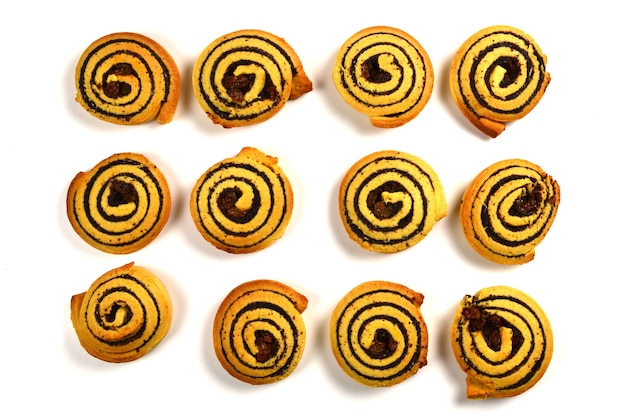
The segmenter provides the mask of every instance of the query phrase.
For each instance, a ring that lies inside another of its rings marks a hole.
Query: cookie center
[[[488,347],[492,350],[497,352],[501,350],[503,345],[502,334],[502,329],[506,328],[512,331],[511,342],[511,357],[516,353],[524,342],[524,338],[519,330],[513,326],[499,315],[487,312],[475,306],[470,306],[463,309],[462,314],[465,319],[469,321],[469,331],[473,333],[477,331],[481,333]]]
[[[367,200],[367,205],[370,211],[379,219],[389,219],[393,217],[402,209],[403,203],[403,199],[398,198],[394,198],[405,194],[406,190],[400,183],[393,181],[387,182],[371,191],[368,195]]]
[[[139,199],[138,193],[132,184],[119,180],[114,180],[110,182],[110,193],[108,197],[108,206],[115,207],[131,203],[137,203]]]
[[[371,358],[376,359],[383,359],[389,357],[394,354],[397,348],[398,344],[393,338],[391,334],[388,330],[382,329],[377,329],[375,333],[373,341],[369,348],[366,351]]]
[[[276,88],[272,83],[270,77],[266,77],[265,71],[259,66],[250,62],[239,62],[235,65],[231,66],[222,79],[222,84],[228,95],[235,103],[242,104],[251,102],[258,99],[263,100],[278,101],[280,96]]]
[[[542,203],[542,189],[541,185],[536,185],[533,187],[529,187],[529,190],[517,199],[515,201],[509,211],[509,215],[522,217],[532,215],[538,212]]]
[[[217,203],[220,210],[226,217],[234,222],[245,223],[249,222],[254,216],[260,204],[258,194],[245,193],[238,187],[234,187],[232,188],[228,188],[221,192],[218,198]]]
[[[119,301],[121,302],[116,302],[109,306],[104,313],[104,319],[108,326],[114,329],[121,327],[129,322],[132,317],[132,313],[126,303]]]
[[[255,345],[258,351],[255,357],[258,362],[262,363],[266,362],[272,358],[276,356],[279,348],[279,344],[277,340],[270,332],[263,330],[255,330]]]
[[[129,95],[132,91],[132,86],[122,79],[126,76],[135,75],[131,65],[127,63],[119,63],[112,66],[103,76],[104,81],[103,84],[103,91],[106,96],[110,98],[115,99]]]
[[[515,83],[516,80],[520,77],[521,73],[521,66],[519,60],[515,57],[509,57],[505,56],[497,59],[494,65],[496,65],[504,70],[499,83],[499,88],[505,88]]]

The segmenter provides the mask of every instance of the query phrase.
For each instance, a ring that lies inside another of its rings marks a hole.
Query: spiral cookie
[[[274,280],[256,280],[239,285],[228,294],[219,307],[215,317],[213,331],[213,340],[215,352],[219,361],[227,372],[234,377],[244,382],[255,385],[271,383],[284,379],[295,370],[303,354],[306,337],[305,325],[301,315],[308,305],[308,299],[288,286]]]
[[[447,215],[447,208],[443,188],[436,174],[428,164],[416,156],[397,151],[379,151],[362,158],[351,167],[343,179],[339,192],[339,213],[349,237],[367,250],[385,253],[397,252],[413,246],[424,238],[431,230],[436,222]]]
[[[464,193],[461,204],[460,217],[464,233],[470,245],[481,255],[491,261],[502,264],[522,264],[533,260],[536,246],[541,242],[548,232],[555,218],[560,200],[560,191],[558,183],[538,166],[530,162],[519,159],[512,159],[498,162],[486,168],[473,180]]]
[[[190,209],[193,220],[198,230],[205,239],[217,248],[230,253],[249,253],[264,249],[282,236],[290,220],[293,206],[293,193],[288,179],[278,165],[278,158],[266,155],[253,147],[246,147],[235,157],[226,159],[209,168],[197,181],[190,198]]]
[[[158,123],[165,124],[172,120],[178,103],[180,86],[180,75],[175,62],[168,52],[155,41],[143,35],[132,33],[115,33],[103,37],[95,41],[84,51],[77,64],[75,78],[77,93],[76,99],[90,114],[104,121],[125,125],[136,125],[156,119]]]
[[[89,354],[101,360],[116,363],[133,361],[143,356],[159,344],[167,334],[171,325],[172,307],[168,291],[161,281],[148,270],[131,263],[105,273],[92,284],[86,292],[71,297],[71,319],[80,343]]]
[[[339,365],[346,374],[361,384],[373,387],[386,387],[400,383],[413,375],[427,363],[428,332],[420,310],[423,300],[423,295],[399,284],[382,281],[373,281],[360,284],[345,295],[333,312],[330,323],[330,340],[332,351]]]
[[[334,83],[342,98],[356,110],[368,116],[373,127],[391,128],[403,125],[417,116],[428,102],[432,93],[434,81],[434,73],[430,59],[423,47],[410,35],[398,29],[384,26],[376,26],[361,30],[349,38],[342,46],[337,55],[333,70]]]
[[[469,399],[500,398],[515,396],[531,388],[541,379],[549,365],[553,350],[553,337],[549,321],[540,306],[530,297],[519,290],[504,286],[497,286],[480,290],[473,296],[466,295],[459,305],[451,330],[452,349],[459,365],[467,375],[466,384],[466,394]]]
[[[193,89],[198,103],[214,123],[229,128],[259,123],[268,119],[276,114],[288,100],[295,99],[312,90],[312,84],[303,69],[302,64],[297,54],[285,40],[270,33],[258,30],[242,30],[224,35],[210,43],[197,59],[193,72]]]
[[[550,75],[546,70],[547,58],[532,38],[518,29],[506,26],[493,26],[481,30],[464,42],[457,52],[452,62],[449,78],[452,95],[457,105],[468,120],[486,135],[496,137],[504,131],[506,123],[520,119],[530,112],[540,101],[550,81]]]
[[[171,206],[170,193],[166,179],[156,166],[143,155],[132,153],[119,153],[107,158],[88,171],[78,173],[70,184],[67,196],[67,215],[73,228],[82,239],[92,246],[104,252],[116,254],[127,254],[143,248],[155,239],[163,229],[169,217]]]

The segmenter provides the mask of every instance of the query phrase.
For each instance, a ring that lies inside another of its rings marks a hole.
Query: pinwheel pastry
[[[391,128],[403,125],[416,117],[428,102],[432,93],[434,81],[434,73],[429,56],[417,40],[407,33],[397,28],[382,26],[375,26],[360,30],[345,41],[338,52],[333,70],[333,78],[335,86],[343,99],[356,110],[368,116],[372,126],[383,128]]]
[[[498,162],[488,167],[476,176],[463,194],[460,211],[460,217],[463,230],[469,244],[482,256],[491,261],[501,264],[524,264],[534,259],[535,247],[544,239],[555,219],[560,201],[560,189],[558,183],[538,166],[528,161],[519,159],[511,159]]]
[[[378,151],[362,158],[351,167],[343,178],[339,192],[339,212],[346,231],[351,239],[367,250],[385,253],[397,252],[408,248],[420,242],[432,229],[436,222],[447,215],[447,208],[443,188],[436,173],[426,162],[415,156],[399,151]]]
[[[457,362],[466,375],[466,394],[469,399],[499,398],[516,396],[530,389],[542,378],[550,363],[553,350],[553,337],[549,321],[541,307],[528,295],[519,290],[505,286],[496,286],[480,290],[474,296],[466,295],[459,304],[451,330],[451,344]]]
[[[145,355],[159,344],[168,333],[172,318],[172,307],[169,294],[163,283],[149,270],[130,263],[106,273],[96,280],[86,292],[71,297],[71,319],[80,343],[87,353],[103,361],[118,363],[133,361]]]
[[[145,156],[135,153],[120,153],[115,154],[99,163],[89,171],[78,173],[70,184],[67,196],[67,216],[74,230],[85,242],[102,251],[115,254],[127,254],[138,250],[146,246],[158,236],[168,221],[171,208],[171,200],[169,188],[166,179],[159,169]]]
[[[232,376],[243,382],[255,385],[274,383],[287,377],[295,370],[303,354],[306,337],[305,323],[301,315],[309,304],[307,298],[285,284],[272,280],[256,280],[240,284],[226,296],[219,307],[214,320],[213,333],[213,342],[216,355],[223,368]]]
[[[526,115],[539,103],[550,81],[550,75],[546,70],[547,58],[533,39],[527,34],[518,29],[507,26],[492,26],[479,31],[464,42],[455,55],[452,62],[449,77],[450,88],[455,102],[465,117],[482,132],[491,137],[496,137],[504,131],[507,123],[520,119]]]
[[[417,373],[419,369],[427,364],[428,336],[427,328],[420,310],[423,300],[423,295],[397,283],[382,281],[373,281],[360,284],[345,295],[333,311],[330,322],[330,342],[333,354],[342,370],[356,381],[364,385],[374,387],[388,387],[402,382]]]
[[[241,30],[221,36],[208,45],[196,60],[192,78],[194,94],[200,106],[214,123],[229,128],[259,123],[272,117],[284,106],[287,101],[295,99],[312,90],[312,83],[305,73],[299,57],[290,45],[283,39],[273,34],[259,30]]]
[[[169,123],[174,116],[178,103],[180,87],[180,75],[175,62],[169,53],[157,42],[143,35],[124,32],[110,34],[95,41],[84,51],[77,64],[75,78],[77,92],[76,101],[93,116],[108,122],[124,125],[136,125],[156,119],[161,124]]]
[[[288,179],[278,164],[278,158],[267,155],[255,148],[245,146],[237,156],[223,160],[209,168],[197,181],[190,196],[190,209],[193,220],[198,230],[204,238],[218,249],[232,253],[250,253],[266,248],[282,236],[290,220],[293,206],[293,193]]]

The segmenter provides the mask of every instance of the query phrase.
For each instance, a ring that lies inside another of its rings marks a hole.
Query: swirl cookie
[[[169,123],[173,117],[178,103],[180,87],[180,77],[178,69],[172,57],[163,47],[153,40],[143,35],[132,33],[114,33],[96,40],[84,51],[77,64],[75,78],[77,92],[76,101],[93,116],[108,122],[124,125],[136,125],[156,119],[159,124]]]
[[[427,362],[428,332],[420,310],[423,300],[423,295],[399,284],[382,281],[373,281],[363,283],[348,292],[338,304],[332,314],[330,322],[330,341],[333,354],[342,370],[357,382],[372,387],[388,387],[402,382],[417,373]]]
[[[381,26],[376,26],[363,29],[350,37],[341,47],[337,55],[333,70],[333,78],[335,86],[343,99],[356,110],[368,116],[372,126],[383,128],[391,128],[403,125],[416,117],[428,102],[432,93],[434,81],[434,72],[428,55],[422,46],[410,35],[396,28]]]
[[[145,355],[159,344],[166,336],[170,327],[172,315],[172,308],[169,293],[161,281],[148,270],[131,263],[105,273],[92,284],[86,292],[71,297],[71,319],[80,343],[87,353],[101,360],[116,363],[133,361]]]
[[[540,101],[550,81],[550,75],[546,70],[547,58],[533,39],[527,34],[518,29],[507,26],[493,26],[481,30],[473,35],[462,44],[452,61],[449,78],[451,93],[457,105],[465,117],[482,132],[491,137],[496,137],[503,132],[507,123],[520,119],[530,112]]]
[[[339,192],[339,210],[342,221],[349,237],[365,249],[383,253],[391,253],[406,249],[420,242],[432,229],[435,223],[447,215],[447,208],[443,188],[435,172],[426,162],[415,156],[400,151],[379,151],[362,158],[349,169],[342,181]]]
[[[74,230],[85,242],[102,251],[115,254],[127,254],[143,248],[155,239],[161,232],[168,220],[171,208],[171,200],[169,188],[166,179],[156,166],[143,155],[134,153],[118,153],[102,161],[89,171],[78,173],[70,184],[67,196],[67,216]]]
[[[308,305],[308,299],[288,286],[274,280],[256,280],[239,285],[228,294],[219,307],[215,317],[213,329],[213,340],[215,352],[220,363],[230,375],[243,382],[255,385],[273,383],[289,376],[296,368],[304,351],[306,336],[305,324],[301,315]]]
[[[196,227],[204,238],[218,249],[232,253],[250,253],[266,248],[282,236],[290,220],[293,207],[293,194],[290,182],[278,164],[278,158],[266,155],[253,147],[244,147],[236,157],[226,159],[209,168],[197,181],[192,191],[190,199],[190,211]]]
[[[538,166],[530,162],[519,159],[511,159],[498,162],[488,167],[476,176],[463,194],[460,211],[460,215],[463,231],[470,245],[482,256],[491,261],[501,264],[523,264],[533,260],[536,246],[543,240],[555,219],[560,201],[560,189],[558,183]]]
[[[198,103],[214,123],[229,128],[260,123],[275,115],[289,99],[293,100],[312,90],[312,83],[304,72],[302,64],[297,54],[285,40],[270,33],[258,30],[240,30],[220,37],[207,46],[197,59],[193,71],[193,89]]]
[[[534,386],[541,378],[549,366],[553,350],[553,337],[549,321],[542,309],[532,298],[519,290],[504,286],[497,286],[480,290],[474,296],[466,295],[460,303],[451,328],[451,340],[453,352],[460,367],[467,374],[466,385],[466,394],[469,399],[499,398],[515,396],[524,392]]]

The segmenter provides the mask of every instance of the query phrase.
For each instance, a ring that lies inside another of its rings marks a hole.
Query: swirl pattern
[[[306,337],[306,329],[301,314],[306,308],[308,303],[306,298],[288,286],[272,280],[255,280],[241,285],[232,290],[223,301],[218,310],[214,321],[213,334],[214,349],[221,364],[230,375],[244,382],[255,385],[272,383],[284,379],[295,370],[303,354]]]
[[[434,73],[430,59],[423,47],[413,37],[399,29],[381,26],[377,26],[361,30],[348,39],[342,46],[337,55],[333,73],[334,84],[345,101],[356,110],[368,116],[373,127],[391,128],[403,125],[417,116],[428,102],[432,93],[434,81]]]
[[[160,280],[148,270],[131,263],[107,272],[95,281],[85,293],[74,295],[71,300],[71,319],[80,343],[89,354],[101,360],[116,363],[133,361],[145,355],[162,341],[168,333],[171,324],[172,308],[168,291]]]
[[[312,84],[303,69],[302,64],[297,54],[285,40],[270,33],[258,30],[242,30],[224,35],[209,44],[197,59],[193,72],[193,88],[197,101],[213,122],[227,128],[248,125],[262,122],[273,116],[291,99],[295,99],[312,90]]]
[[[132,33],[115,33],[103,37],[93,42],[84,52],[80,58],[76,68],[76,85],[77,93],[76,100],[92,115],[102,120],[123,125],[136,125],[156,119],[158,123],[165,124],[172,120],[178,103],[180,86],[180,77],[177,66],[170,54],[157,42],[143,35]]]
[[[471,246],[486,259],[502,264],[522,264],[533,260],[536,246],[541,242],[548,232],[556,216],[560,198],[560,189],[558,183],[538,166],[525,160],[512,159],[498,162],[486,168],[473,180],[464,193],[461,204],[461,221],[464,233]]]
[[[447,208],[443,188],[435,172],[427,163],[415,156],[397,151],[379,151],[364,157],[353,165],[342,181],[339,194],[339,212],[349,237],[366,249],[373,251],[387,253],[403,250],[420,242],[432,229],[435,223],[447,215]]]
[[[540,101],[550,81],[550,75],[546,70],[547,58],[533,39],[527,34],[515,28],[504,26],[493,26],[480,31],[465,41],[456,54],[452,62],[449,79],[451,91],[455,101],[468,120],[488,136],[495,137],[504,131],[506,123],[520,119],[530,112]]]
[[[67,196],[67,215],[74,230],[85,242],[102,251],[115,254],[127,254],[138,250],[146,246],[158,236],[167,222],[171,208],[171,200],[169,188],[166,179],[156,166],[143,155],[132,153],[119,153],[105,159],[88,172],[79,172],[71,182]]]
[[[553,348],[553,337],[549,321],[540,306],[529,296],[519,290],[504,286],[497,286],[480,290],[473,296],[465,296],[459,305],[451,331],[452,346],[456,359],[460,366],[467,374],[467,397],[471,399],[498,398],[515,396],[533,387],[543,376],[551,360]]]
[[[427,328],[420,311],[423,300],[423,295],[398,284],[381,281],[373,281],[361,284],[349,292],[337,305],[332,315],[330,325],[330,340],[333,353],[338,363],[345,373],[358,382],[368,386],[377,387],[390,386],[400,383],[413,375],[427,363],[428,335]]]
[[[264,249],[282,236],[290,220],[293,204],[293,196],[291,186],[287,178],[278,165],[278,159],[264,154],[255,148],[246,147],[235,157],[226,159],[209,168],[198,180],[192,192],[190,200],[190,210],[197,229],[205,239],[219,249],[233,253],[248,253]]]

